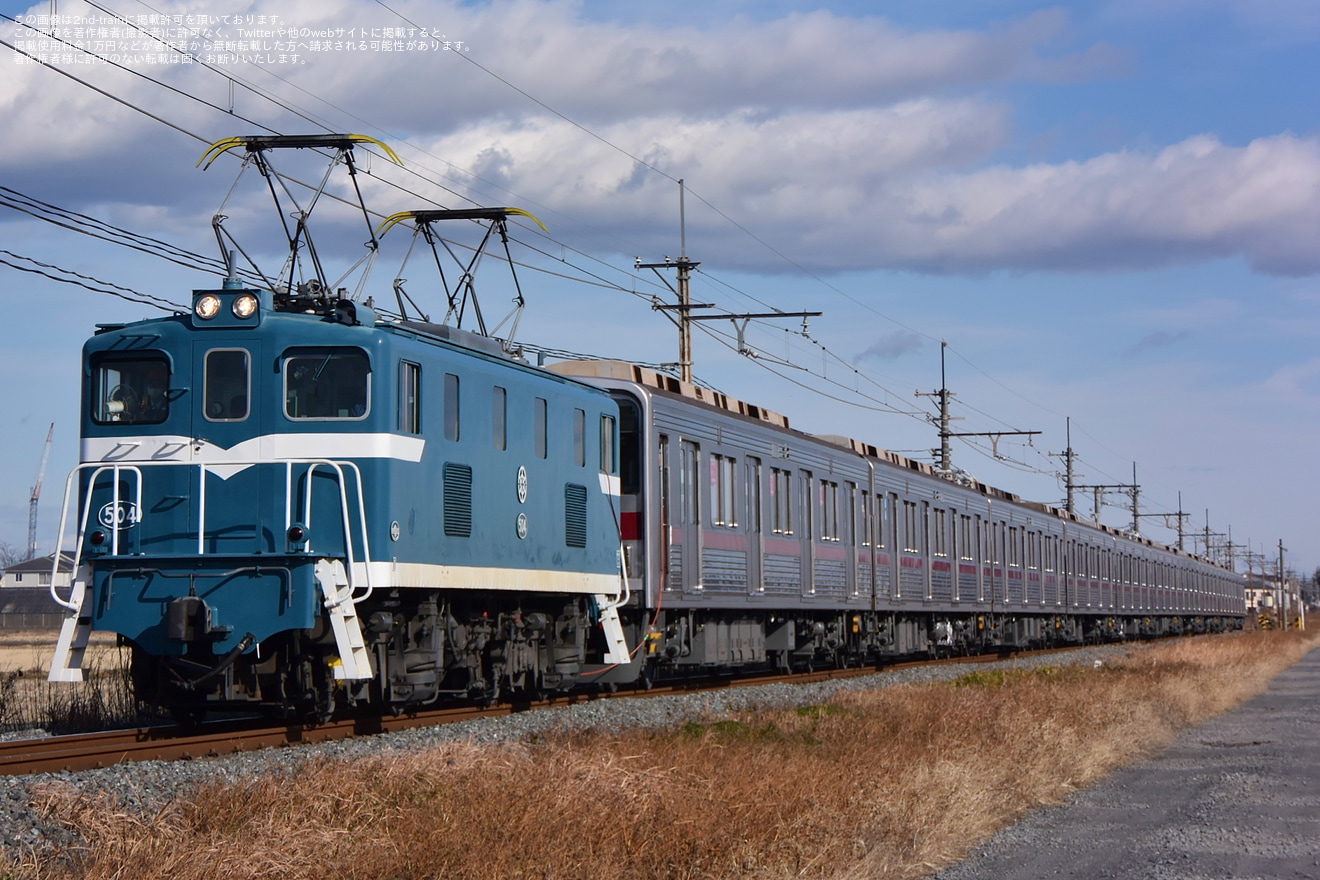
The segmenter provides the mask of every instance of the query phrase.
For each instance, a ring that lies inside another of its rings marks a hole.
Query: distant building
[[[50,588],[52,581],[52,571],[54,563],[54,554],[11,565],[0,573],[0,589],[13,588]],[[69,587],[72,582],[72,555],[62,552],[60,556],[59,569],[55,576],[55,587]]]
[[[1295,619],[1302,607],[1300,585],[1296,579],[1289,577],[1284,579],[1281,586],[1278,575],[1268,574],[1253,575],[1249,576],[1249,583],[1245,590],[1245,598],[1248,612],[1276,616],[1280,607],[1289,619]]]

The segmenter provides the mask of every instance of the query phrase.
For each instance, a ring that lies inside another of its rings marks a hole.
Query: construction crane
[[[52,441],[54,423],[51,423],[45,443],[35,483],[31,492],[29,512],[27,560],[36,559],[37,551],[37,523],[39,499]]]

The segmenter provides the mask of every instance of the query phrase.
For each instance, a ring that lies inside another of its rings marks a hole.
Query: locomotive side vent
[[[443,508],[444,532],[447,537],[470,537],[472,522],[472,470],[470,466],[448,462],[443,465],[443,481],[444,485]]]
[[[566,543],[568,547],[585,548],[587,531],[586,516],[586,504],[587,492],[584,486],[570,483],[565,485],[565,511]]]

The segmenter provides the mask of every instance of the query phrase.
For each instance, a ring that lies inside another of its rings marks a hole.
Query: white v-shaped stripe
[[[176,435],[143,435],[108,438],[82,438],[80,460],[84,463],[143,463],[156,462],[205,463],[210,471],[225,479],[257,463],[274,463],[291,459],[390,459],[413,462],[420,462],[425,446],[424,438],[382,433],[289,433],[267,434],[247,439],[227,449],[207,441]]]

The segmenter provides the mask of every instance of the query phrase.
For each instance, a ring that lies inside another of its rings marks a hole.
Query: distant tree
[[[0,570],[8,567],[24,560],[25,556],[24,552],[5,542],[0,541]]]

